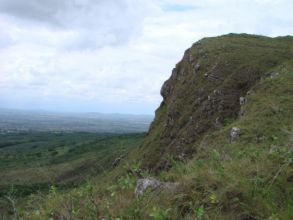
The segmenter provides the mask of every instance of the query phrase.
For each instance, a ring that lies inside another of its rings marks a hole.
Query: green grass
[[[228,123],[221,129],[206,134],[198,145],[197,151],[187,163],[172,161],[174,167],[170,170],[161,172],[159,178],[168,181],[180,182],[180,188],[175,195],[166,193],[147,193],[143,198],[137,199],[134,195],[134,188],[137,177],[131,174],[127,174],[127,170],[139,168],[139,159],[133,160],[138,156],[134,152],[122,165],[108,173],[102,179],[94,178],[82,186],[68,192],[55,191],[47,196],[43,195],[32,196],[26,206],[26,210],[20,211],[19,216],[30,219],[62,218],[91,219],[98,219],[102,217],[109,219],[119,218],[126,219],[217,219],[293,219],[293,186],[292,182],[293,170],[292,163],[293,157],[292,146],[293,142],[292,135],[292,120],[293,86],[293,67],[290,61],[274,70],[280,72],[280,76],[273,78],[264,78],[252,88],[252,95],[248,96],[244,111],[244,116]],[[229,138],[230,129],[235,126],[242,129],[242,133],[236,143],[230,143]]]
[[[110,134],[74,133],[70,134],[66,133],[57,134],[44,132],[42,133],[7,134],[1,136],[0,163],[0,196],[5,194],[13,184],[19,195],[28,194],[35,191],[32,189],[44,189],[54,184],[69,186],[67,185],[75,185],[85,180],[90,176],[100,174],[111,168],[113,160],[126,154],[129,150],[139,146],[144,134],[115,135]]]
[[[226,125],[237,118],[240,110],[239,101],[239,97],[245,96],[247,91],[257,83],[262,77],[274,70],[274,68],[279,67],[292,58],[292,52],[293,38],[289,36],[287,37],[271,38],[261,36],[231,34],[212,38],[204,38],[185,52],[183,59],[177,64],[175,70],[178,74],[173,76],[165,82],[163,93],[165,97],[160,107],[156,112],[156,118],[148,135],[145,139],[140,154],[149,159],[144,161],[144,167],[156,171],[164,169],[169,162],[168,156],[176,157],[181,154],[190,155],[198,150],[194,147],[194,142],[199,142],[207,132],[211,132],[218,128],[215,124],[216,120],[221,124]],[[205,78],[205,74],[218,76],[219,80],[209,80]],[[201,65],[199,69],[195,74],[193,71],[195,64]],[[220,91],[220,94],[215,94],[215,91]],[[169,121],[174,122],[168,126]],[[193,61],[189,60],[191,56]]]
[[[104,176],[113,169],[112,164],[117,157],[126,157],[128,152],[140,145],[144,134],[126,134],[122,135],[108,134],[80,133],[57,133],[59,134],[44,132],[30,132],[26,133],[1,135],[0,144],[1,145],[0,152],[0,213],[4,212],[6,216],[10,204],[4,196],[11,196],[19,202],[20,204],[33,194],[41,194],[45,195],[51,191],[52,186],[57,187],[58,191],[67,191],[78,186],[83,184],[93,177]]]
[[[199,135],[195,134],[196,140],[188,142],[189,146],[193,151],[185,161],[177,161],[167,141],[162,148],[162,139],[166,142],[163,131],[168,107],[165,103],[156,113],[157,118],[153,124],[149,135],[144,141],[143,146],[137,149],[135,147],[127,149],[126,157],[119,166],[102,173],[71,189],[51,188],[48,194],[40,193],[16,200],[17,211],[15,215],[19,219],[117,219],[153,219],[157,220],[170,219],[197,220],[206,219],[253,219],[288,220],[293,219],[293,119],[292,111],[293,107],[293,64],[292,59],[285,59],[277,52],[286,40],[291,42],[291,38],[284,38],[280,44],[278,37],[272,44],[270,38],[261,38],[261,43],[252,48],[251,56],[247,60],[254,58],[263,59],[260,63],[260,68],[264,68],[272,54],[279,54],[277,65],[270,66],[265,70],[269,72],[278,72],[279,76],[271,77],[263,76],[249,86],[250,95],[245,95],[244,90],[238,94],[247,98],[247,102],[242,108],[243,116],[238,116],[239,105],[234,116],[225,118],[221,127],[217,129],[213,128]],[[156,175],[162,181],[179,182],[179,189],[173,194],[166,192],[148,192],[141,198],[136,198],[134,194],[135,183],[138,177],[133,171],[137,171],[147,163],[161,163],[167,159],[172,167],[164,171],[159,169],[152,173],[144,169],[143,176]],[[213,50],[229,39],[229,51],[234,45],[235,36],[229,35],[221,38],[212,46]],[[231,143],[229,135],[232,127],[237,127],[241,128],[241,134],[235,142]],[[250,37],[245,35],[238,40],[237,45],[252,45],[257,36]],[[270,45],[274,52],[264,59],[258,53],[259,49]],[[188,126],[183,126],[172,139],[175,144],[179,134],[183,137],[189,137]],[[211,38],[204,40],[214,42]],[[59,161],[62,165],[62,156]],[[184,114],[188,115],[188,109]]]

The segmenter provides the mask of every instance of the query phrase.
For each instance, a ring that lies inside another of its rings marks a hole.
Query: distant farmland
[[[35,131],[54,132],[83,132],[106,133],[127,133],[146,132],[153,118],[151,115],[134,115],[112,114],[90,113],[59,113],[40,111],[30,111],[10,110],[2,109],[0,112],[0,132],[2,133]]]

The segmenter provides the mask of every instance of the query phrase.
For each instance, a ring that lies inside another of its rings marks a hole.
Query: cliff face
[[[196,152],[200,142],[205,134],[216,129],[220,129],[226,124],[234,120],[242,114],[241,109],[241,102],[245,102],[245,97],[252,87],[262,78],[275,74],[270,72],[271,69],[281,64],[292,57],[292,53],[293,37],[286,37],[272,38],[250,35],[242,35],[230,34],[224,36],[212,38],[205,38],[192,45],[192,47],[186,50],[182,59],[173,70],[171,76],[162,86],[161,93],[163,100],[156,112],[156,116],[145,139],[140,153],[143,155],[143,167],[155,171],[171,168],[171,160],[184,160]]]

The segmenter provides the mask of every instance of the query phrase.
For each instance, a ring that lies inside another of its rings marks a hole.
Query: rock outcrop
[[[185,51],[183,58],[172,71],[171,77],[162,86],[161,93],[163,100],[160,106],[156,112],[156,116],[144,141],[141,151],[143,164],[143,168],[155,171],[163,169],[167,170],[171,167],[170,158],[177,160],[184,160],[196,152],[198,146],[202,138],[206,133],[220,128],[224,126],[226,121],[232,121],[244,113],[240,109],[246,102],[246,96],[257,82],[270,73],[270,69],[278,65],[292,56],[290,50],[286,45],[288,45],[288,38],[272,38],[250,35],[243,35],[232,34],[213,38],[205,38],[192,45],[192,47]],[[270,74],[269,76],[275,76],[278,74]],[[282,44],[283,41],[287,43]]]
[[[230,132],[230,142],[232,143],[236,141],[239,137],[241,133],[241,129],[236,127],[233,127]]]
[[[174,193],[176,190],[179,184],[177,183],[166,182],[162,182],[154,178],[150,177],[142,179],[139,179],[137,182],[136,188],[135,189],[135,193],[136,197],[140,197],[144,195],[144,193],[148,190],[155,191],[159,190],[160,191],[164,191],[170,193]]]

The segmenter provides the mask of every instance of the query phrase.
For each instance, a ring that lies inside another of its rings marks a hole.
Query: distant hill
[[[41,111],[15,110],[5,109],[0,109],[0,133],[22,132],[27,131],[61,132],[87,132],[110,133],[129,133],[146,132],[148,129],[150,124],[154,116],[148,115],[113,114],[91,113],[60,113]]]

